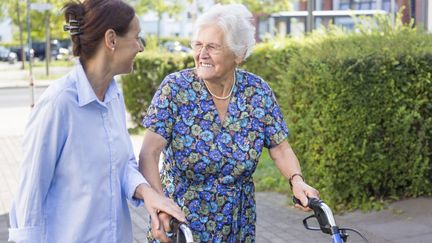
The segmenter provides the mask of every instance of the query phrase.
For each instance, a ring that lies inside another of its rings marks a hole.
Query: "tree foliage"
[[[277,12],[282,11],[287,11],[292,9],[292,4],[293,0],[218,0],[220,1],[216,1],[216,2],[224,4],[231,3],[240,3],[245,5],[252,13],[259,14],[268,14]]]
[[[152,11],[156,12],[158,16],[162,16],[165,12],[166,13],[171,16],[175,16],[180,13],[184,8],[181,1],[179,0],[168,0],[170,1],[162,0],[129,0],[132,6],[133,5],[136,10],[138,14],[143,14],[149,12],[147,11]]]
[[[49,17],[50,21],[49,27],[52,39],[61,39],[68,38],[67,33],[63,31],[62,27],[64,23],[64,19],[62,13],[62,8],[66,1],[56,0],[49,0],[49,2],[52,6],[52,9],[41,12],[34,9],[30,10],[31,28],[31,36],[33,40],[45,40],[45,22],[47,17]],[[1,1],[0,6],[4,11],[0,14],[0,19],[11,19],[15,32],[14,30],[13,36],[15,40],[19,40],[19,24],[22,23],[24,39],[27,40],[27,1],[17,0],[11,1]],[[34,0],[30,0],[30,4],[41,3],[41,1]],[[18,9],[20,15],[18,19]]]

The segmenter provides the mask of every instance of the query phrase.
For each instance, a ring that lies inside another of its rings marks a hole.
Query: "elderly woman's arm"
[[[161,153],[166,144],[166,140],[158,134],[150,130],[146,130],[143,137],[143,141],[139,156],[139,169],[153,189],[157,191],[160,195],[164,196],[163,190],[160,177],[159,170],[159,161]],[[148,212],[151,214],[152,222],[152,233],[153,237],[163,242],[168,242],[169,240],[166,235],[165,232],[170,230],[169,225],[170,218],[167,214],[163,213],[158,214]]]
[[[307,205],[308,197],[319,197],[319,192],[312,187],[306,184],[301,176],[292,176],[296,174],[301,174],[301,169],[297,158],[289,143],[285,141],[274,147],[269,150],[271,158],[273,159],[277,167],[280,171],[287,179],[292,178],[291,182],[292,186],[293,195],[297,197],[301,201],[303,205]],[[295,206],[306,211],[311,210],[308,208],[303,208],[299,205]]]
[[[163,194],[163,190],[160,178],[159,169],[159,161],[161,153],[166,144],[166,140],[158,134],[150,130],[146,130],[143,137],[143,141],[139,156],[139,169],[151,186],[153,188],[161,194]]]

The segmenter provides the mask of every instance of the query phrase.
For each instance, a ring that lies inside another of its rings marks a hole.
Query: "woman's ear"
[[[237,57],[236,55],[235,62],[238,66],[239,65],[244,61],[244,58],[242,57]]]
[[[105,33],[105,46],[113,51],[115,50],[116,42],[116,32],[112,29],[108,29]]]
[[[236,56],[235,61],[236,64],[239,65],[245,60],[245,58],[247,50],[244,50],[244,51],[243,55],[239,56]]]

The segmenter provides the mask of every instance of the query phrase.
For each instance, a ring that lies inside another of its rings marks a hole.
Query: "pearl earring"
[[[113,47],[110,49],[113,51],[116,49]]]

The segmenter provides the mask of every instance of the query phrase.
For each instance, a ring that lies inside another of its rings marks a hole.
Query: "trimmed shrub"
[[[294,148],[302,164],[302,168],[309,183],[319,189],[323,198],[338,211],[347,209],[360,208],[367,209],[381,207],[384,200],[431,194],[432,120],[432,36],[408,31],[385,36],[381,35],[362,36],[354,35],[311,38],[301,43],[292,41],[285,44],[270,43],[259,48],[245,65],[246,69],[264,77],[275,91],[290,129],[290,142]]]
[[[165,76],[173,72],[186,68],[195,66],[194,65],[193,57],[188,55],[173,54],[165,52],[143,52],[145,53],[137,57],[134,63],[134,72],[123,76],[121,80],[122,88],[124,95],[126,107],[131,116],[133,122],[138,126],[142,120],[154,94]]]

